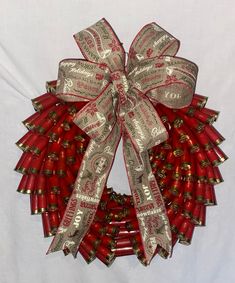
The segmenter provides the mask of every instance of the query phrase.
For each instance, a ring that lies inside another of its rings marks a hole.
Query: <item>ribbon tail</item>
[[[144,255],[138,255],[139,260],[145,265],[149,265],[151,260],[156,252],[157,246],[161,247],[161,251],[160,255],[166,257],[171,254],[172,244],[172,238],[169,221],[167,216],[164,202],[156,180],[153,174],[149,160],[148,152],[137,153],[128,135],[126,133],[123,138],[123,145],[124,157],[130,185],[132,193],[141,235],[144,252]]]
[[[48,250],[47,254],[61,250],[72,253],[75,258],[80,244],[80,243],[87,232],[94,218],[104,188],[110,171],[112,166],[116,151],[121,136],[119,124],[116,124],[106,140],[99,144],[92,140],[89,143],[80,167],[73,192],[70,198],[64,215],[57,232]]]

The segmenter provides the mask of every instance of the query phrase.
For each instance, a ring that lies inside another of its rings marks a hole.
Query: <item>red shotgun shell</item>
[[[71,171],[71,173],[75,176],[77,176],[79,168],[80,168],[81,162],[81,158],[80,160],[78,156],[76,156],[75,162],[72,164],[70,164],[70,167],[69,167]]]
[[[139,229],[139,225],[137,220],[138,219],[126,222],[126,224],[125,225],[128,231],[138,230]]]
[[[189,219],[185,219],[182,223],[179,228],[179,232],[177,236],[180,240],[183,240],[185,237],[186,231],[187,233],[188,228],[190,225],[190,221]]]
[[[40,96],[33,99],[32,98],[32,103],[36,111],[41,111],[48,108],[52,106],[58,102],[58,98],[56,96],[49,93],[47,93],[45,94]]]
[[[32,174],[30,174],[29,176],[28,174],[27,184],[26,182],[26,186],[25,190],[26,189],[25,193],[31,194],[35,189],[35,187],[36,175]]]
[[[120,238],[122,239],[117,239],[116,242],[116,246],[112,247],[115,248],[119,249],[121,248],[125,248],[132,247],[132,243],[130,239],[128,238]]]
[[[73,188],[74,187],[75,177],[69,168],[67,168],[66,173],[66,174],[65,178],[67,183],[70,188]]]
[[[217,204],[216,199],[214,188],[214,186],[210,184],[206,184],[205,187],[205,205],[215,205]]]
[[[212,166],[207,166],[206,170],[207,172],[207,180],[209,183],[210,184],[215,184],[216,182],[216,180],[213,168]]]
[[[167,216],[169,220],[169,221],[171,224],[174,218],[175,218],[176,212],[174,209],[175,208],[169,207],[167,209]]]
[[[192,199],[194,192],[194,184],[195,184],[192,180],[188,180],[183,182],[182,181],[183,187],[183,193],[185,198],[189,200]]]
[[[206,122],[210,124],[214,123],[217,119],[219,115],[219,111],[213,110],[214,109],[205,108],[201,110],[204,114],[208,116],[208,118]]]
[[[72,110],[73,108],[72,106],[68,108],[68,110],[69,114],[67,114],[63,122],[63,127],[65,131],[69,131],[74,124],[73,123],[74,115],[76,112],[76,110]]]
[[[39,194],[38,196],[37,194],[38,209],[38,213],[41,213],[47,211],[47,202],[46,195],[44,194]]]
[[[56,174],[61,177],[64,177],[66,174],[66,168],[65,157],[66,159],[65,155],[65,151],[63,150],[61,150],[59,154],[59,158],[56,165]]]
[[[43,94],[31,100],[34,102],[35,101],[37,103],[41,101],[45,98],[47,98],[49,94],[48,93],[44,93],[46,94]]]
[[[171,207],[172,207],[174,211],[176,211],[180,209],[184,201],[184,197],[183,192],[180,192],[178,196],[174,197],[173,201],[172,199]]]
[[[222,163],[226,160],[228,159],[228,158],[222,150],[217,146],[215,148],[214,146],[214,151],[215,151],[219,161],[218,164],[218,165]]]
[[[123,211],[125,220],[126,219],[128,218],[131,219],[136,217],[136,211],[134,207],[127,207],[129,208],[124,208]]]
[[[59,189],[60,196],[62,199],[64,204],[68,204],[67,203],[70,197],[72,191],[71,188],[65,178],[60,178],[59,183],[59,187],[60,191]],[[58,201],[60,199],[59,197]]]
[[[206,150],[206,154],[208,158],[208,159],[213,166],[217,166],[221,163],[218,156],[217,155],[213,147],[212,149],[211,149],[207,151]]]
[[[109,213],[107,211],[97,210],[95,216],[95,220],[99,222],[104,222],[108,220],[109,218],[110,220],[110,216]]]
[[[120,230],[119,226],[115,225],[108,224],[107,226],[106,224],[106,234],[112,236],[116,236],[118,235]]]
[[[213,146],[213,145],[210,140],[210,139],[207,134],[205,130],[204,131],[197,133],[197,135],[196,136],[201,146],[206,150],[208,150],[212,148]]]
[[[61,105],[57,105],[51,108],[49,112],[48,111],[48,116],[46,116],[52,120],[57,121],[62,117],[67,117],[63,115],[67,115],[66,112],[67,108],[68,107],[62,104]]]
[[[204,123],[209,124],[213,123],[215,121],[215,117],[217,116],[213,115],[212,115],[208,113],[205,112],[207,111],[202,111],[205,109],[200,110],[202,109],[198,110],[197,109],[194,113],[194,117]]]
[[[80,245],[78,249],[78,250],[84,259],[88,264],[92,262],[96,257],[95,258],[95,254],[90,254]]]
[[[54,124],[55,123],[51,120],[47,118],[48,119],[46,119],[38,126],[37,127],[36,131],[40,134],[45,134]]]
[[[52,232],[51,231],[50,219],[49,214],[48,212],[44,212],[43,214],[42,212],[42,220],[44,235],[44,237],[48,237],[53,236]]]
[[[86,145],[82,142],[81,141],[77,141],[76,144],[76,150],[78,154],[83,154],[84,153],[86,149]]]
[[[224,142],[224,137],[211,125],[206,125],[205,130],[205,131],[210,139],[215,145],[219,145],[223,140]]]
[[[60,120],[53,126],[47,135],[50,139],[51,141],[55,141],[55,142],[57,141],[59,137],[61,137],[64,132],[64,130],[62,126],[62,123],[64,119],[63,115]]]
[[[27,142],[31,141],[35,135],[35,140],[37,139],[38,135],[30,131],[28,131],[23,137],[19,139],[16,143],[17,146],[24,151],[26,151],[30,148],[29,147],[27,144]]]
[[[38,155],[43,151],[48,143],[48,138],[44,136],[39,136],[35,143],[33,145],[31,149],[29,150],[32,152]]]
[[[31,213],[32,215],[37,214],[39,214],[38,205],[38,195],[36,193],[32,193],[31,195],[30,193],[30,203]]]
[[[203,182],[205,182],[207,179],[207,167],[209,167],[208,165],[206,168],[201,166],[199,163],[197,163],[196,168],[196,173],[197,177],[196,175],[198,181]]]
[[[204,107],[206,104],[208,98],[204,96],[196,94],[194,94],[191,104],[192,106],[200,109]]]
[[[99,235],[103,235],[105,234],[107,229],[106,228],[104,225],[99,222],[93,222],[90,227],[91,230],[94,234]]]
[[[193,222],[197,225],[202,226],[206,225],[205,224],[206,208],[204,204],[196,204],[193,211],[192,216]]]
[[[188,223],[186,232],[185,230],[184,233],[183,237],[180,238],[179,243],[186,245],[190,245],[191,243],[192,238],[194,230],[194,226],[195,227],[193,223],[189,222]]]
[[[183,213],[186,218],[191,218],[192,216],[193,211],[195,204],[194,200],[189,200],[185,202],[183,206]]]
[[[51,233],[54,235],[56,232],[59,226],[60,222],[58,211],[50,211],[49,214],[50,223],[51,229]]]
[[[169,176],[169,173],[166,177],[159,180],[158,179],[158,184],[161,189],[164,189],[164,192],[166,188],[168,188],[171,181],[171,176]],[[167,192],[165,197],[167,198],[169,195]]]
[[[109,199],[108,203],[107,201],[107,207],[106,205],[107,209],[110,209],[115,208],[120,206],[121,205],[117,202],[116,198],[114,199]]]
[[[195,131],[196,129],[196,132],[200,132],[204,129],[205,125],[204,123],[197,119],[193,117],[189,117],[185,115],[184,116],[184,121],[188,126],[189,127]]]
[[[134,248],[137,244],[137,246],[141,246],[142,245],[142,241],[140,233],[136,233],[138,234],[134,235],[131,237],[130,238],[131,243]]]
[[[205,153],[201,150],[197,152],[196,151],[195,155],[199,163],[202,167],[206,167],[211,164],[210,163],[210,162],[207,157]],[[205,152],[208,153],[208,152],[209,151]]]
[[[32,158],[32,154],[27,152],[24,152],[18,162],[15,168],[15,171],[20,172],[18,173],[26,174],[29,168],[29,164],[31,163]]]
[[[71,164],[73,164],[76,160],[76,156],[75,158],[76,152],[76,148],[74,144],[71,144],[70,147],[66,148],[65,152],[66,158],[66,163],[70,165]]]
[[[173,192],[169,190],[171,189],[165,188],[162,192],[162,196],[165,203],[169,203],[172,202],[172,201],[174,197],[173,193],[171,193]]]
[[[54,211],[58,209],[58,199],[57,201],[58,197],[57,194],[56,194],[51,193],[47,194],[47,205],[48,211]]]
[[[42,167],[42,170],[44,174],[48,176],[52,175],[52,174],[54,170],[55,165],[55,161],[54,161],[49,158],[47,158],[44,163]]]
[[[223,180],[223,179],[220,172],[218,167],[213,167],[214,174],[215,178],[217,184],[224,181]]]
[[[196,182],[195,187],[195,195],[197,202],[204,203],[205,199],[205,183],[200,182]]]
[[[181,169],[187,171],[189,171],[191,167],[191,159],[190,155],[191,155],[188,149],[186,148],[188,147],[184,147],[184,153],[182,157],[181,158]]]
[[[194,153],[199,151],[199,146],[198,142],[195,137],[191,135],[190,138],[187,139],[187,144],[190,150],[190,153]]]
[[[172,221],[171,228],[172,232],[178,234],[179,229],[184,220],[186,219],[183,214],[179,213],[178,213]]]
[[[33,135],[28,139],[27,140],[25,143],[25,151],[31,151],[33,146],[36,142],[38,140],[39,136],[37,133],[33,133]]]
[[[129,231],[125,228],[127,227],[120,227],[119,230],[119,232],[116,238],[118,239],[123,238],[129,237],[129,238],[138,234],[139,233],[139,229],[137,230],[133,230]]]
[[[27,186],[26,186],[28,178],[29,178],[29,175],[23,175],[17,189],[18,192],[23,193],[27,193]]]
[[[28,172],[32,174],[37,174],[40,170],[45,156],[46,150],[42,150],[44,151],[40,153],[41,154],[37,156],[33,155],[31,162],[30,161]]]
[[[172,168],[173,170],[173,166],[175,161],[175,157],[173,153],[173,151],[169,151],[168,155],[167,153],[166,162],[165,160],[167,169],[171,170]]]
[[[37,117],[32,120],[34,121],[31,121],[30,129],[34,130],[35,132],[39,126],[44,122],[47,117],[48,113],[49,113],[50,109],[47,109],[41,113]]]
[[[28,130],[32,130],[34,127],[34,121],[42,114],[38,112],[35,112],[35,113],[26,119],[22,122],[24,125]]]
[[[84,243],[88,243],[87,242],[92,245],[95,249],[99,246],[101,242],[100,238],[99,238],[94,234],[90,231],[89,232],[88,231],[83,239]]]
[[[77,126],[75,125],[73,125],[70,129],[66,131],[63,137],[63,139],[62,144],[64,148],[68,148],[72,142],[75,138],[75,135],[77,131]]]
[[[58,160],[60,149],[61,151],[61,146],[60,142],[49,142],[48,144],[47,155],[50,159],[54,160]]]
[[[118,257],[122,256],[133,255],[134,253],[132,246],[128,247],[124,247],[116,248],[112,249],[112,252],[114,252],[115,256]]]
[[[110,266],[113,262],[115,259],[115,253],[113,252],[109,249],[103,246],[99,246],[96,253],[96,257],[100,259],[102,262],[108,266]]]
[[[134,205],[133,202],[133,197],[131,195],[127,195],[123,194],[122,197],[123,202],[123,206],[130,207],[128,206],[133,206]]]
[[[101,245],[102,245],[104,246],[112,249],[115,248],[116,244],[116,242],[113,238],[113,237],[106,235],[104,235],[101,239]]]
[[[199,216],[199,225],[201,226],[205,226],[206,222],[206,207],[204,204],[201,208]]]
[[[50,193],[52,193],[56,194],[60,192],[60,181],[58,176],[57,175],[53,175],[49,177],[48,180],[48,188]]]
[[[85,254],[89,256],[88,257],[87,259],[84,259],[88,262],[90,262],[95,259],[96,255],[96,251],[92,246],[91,244],[87,243],[86,243],[83,241],[82,241],[79,246],[78,251],[80,251],[80,249],[81,249],[87,253]]]
[[[44,194],[46,191],[46,179],[45,175],[44,175],[40,173],[41,174],[36,175],[35,186],[35,192],[38,194]]]
[[[181,180],[174,180],[171,182],[170,189],[171,193],[176,196],[178,196],[180,191],[181,191],[182,184]]]

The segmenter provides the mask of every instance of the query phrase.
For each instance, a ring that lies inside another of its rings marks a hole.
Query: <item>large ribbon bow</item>
[[[129,182],[133,197],[145,255],[146,263],[149,264],[155,252],[158,244],[168,255],[171,253],[172,243],[170,227],[163,199],[149,162],[148,149],[165,141],[168,137],[167,131],[153,105],[160,103],[170,108],[178,109],[188,106],[191,102],[195,87],[198,68],[195,64],[183,58],[174,57],[179,47],[179,41],[155,23],[151,23],[143,27],[132,42],[128,56],[127,65],[125,65],[125,52],[122,45],[108,22],[104,18],[90,27],[77,33],[74,37],[80,49],[86,60],[78,59],[66,59],[60,62],[56,93],[59,98],[65,101],[89,101],[76,115],[74,122],[91,138],[80,167],[73,192],[71,196],[59,228],[49,248],[48,253],[60,250],[68,250],[76,257],[79,245],[89,228],[92,222],[115,157],[115,153],[121,137],[123,141],[123,151]]]

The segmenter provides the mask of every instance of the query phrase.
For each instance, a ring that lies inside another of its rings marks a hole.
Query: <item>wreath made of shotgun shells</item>
[[[181,109],[171,109],[161,104],[157,104],[157,111],[170,137],[164,142],[150,149],[149,156],[153,173],[159,185],[164,202],[171,229],[173,246],[178,242],[185,245],[190,245],[195,226],[205,226],[206,208],[216,204],[214,186],[223,181],[218,166],[228,158],[218,146],[224,139],[218,131],[212,125],[218,117],[218,112],[205,107],[208,98],[195,93],[190,105]],[[23,174],[17,190],[30,196],[31,214],[41,215],[44,234],[45,238],[55,235],[74,187],[74,183],[90,137],[73,123],[74,116],[87,102],[65,102],[56,97],[56,81],[47,82],[47,92],[32,100],[36,112],[23,122],[28,131],[16,144],[24,152],[14,170]],[[140,233],[132,196],[115,192],[112,188],[105,187],[94,220],[80,245],[78,250],[87,263],[91,263],[96,257],[107,265],[111,264],[116,257],[135,254],[144,263],[144,254]],[[163,249],[157,248],[156,252],[165,257]]]

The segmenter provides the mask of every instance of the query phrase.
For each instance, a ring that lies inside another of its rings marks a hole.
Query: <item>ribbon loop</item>
[[[155,23],[151,23],[144,26],[137,35],[133,41],[130,48],[129,53],[127,67],[128,71],[138,64],[141,61],[145,59],[163,56],[164,55],[169,55],[174,56],[177,52],[179,48],[180,44],[179,40],[178,40],[165,30]]]
[[[109,76],[109,69],[103,65],[93,63],[88,61],[76,59],[65,59],[60,62],[59,67],[57,84],[56,91],[56,96],[61,99],[68,102],[83,101],[88,101],[96,98],[108,84]]]
[[[135,67],[129,72],[128,77],[132,85],[144,93],[154,102],[163,104],[168,107],[178,109],[188,106],[191,102],[195,89],[198,69],[196,65],[186,59],[168,56],[164,56],[160,58],[148,59],[140,61],[136,67]]]
[[[106,20],[102,19],[93,25],[81,31],[74,35],[74,37],[84,57],[88,60],[92,62],[103,63],[107,64],[112,71],[119,70],[124,70],[125,62],[125,52],[120,42],[112,28]]]
[[[57,233],[53,240],[48,252],[68,249],[75,256],[81,242],[92,222],[110,171],[121,136],[123,136],[124,155],[128,177],[133,197],[143,245],[146,263],[149,264],[158,245],[170,255],[172,242],[170,227],[161,193],[151,168],[148,155],[148,149],[161,143],[168,138],[168,133],[152,103],[161,103],[170,108],[181,108],[187,106],[191,101],[195,87],[197,74],[197,66],[185,59],[174,57],[179,47],[179,41],[163,29],[154,23],[145,26],[136,37],[131,46],[127,66],[125,66],[125,53],[121,43],[106,20],[104,18],[90,27],[78,33],[74,37],[86,60],[67,59],[60,62],[56,94],[59,98],[67,102],[84,101],[89,102],[75,115],[74,122],[91,138],[80,167],[73,192]]]

